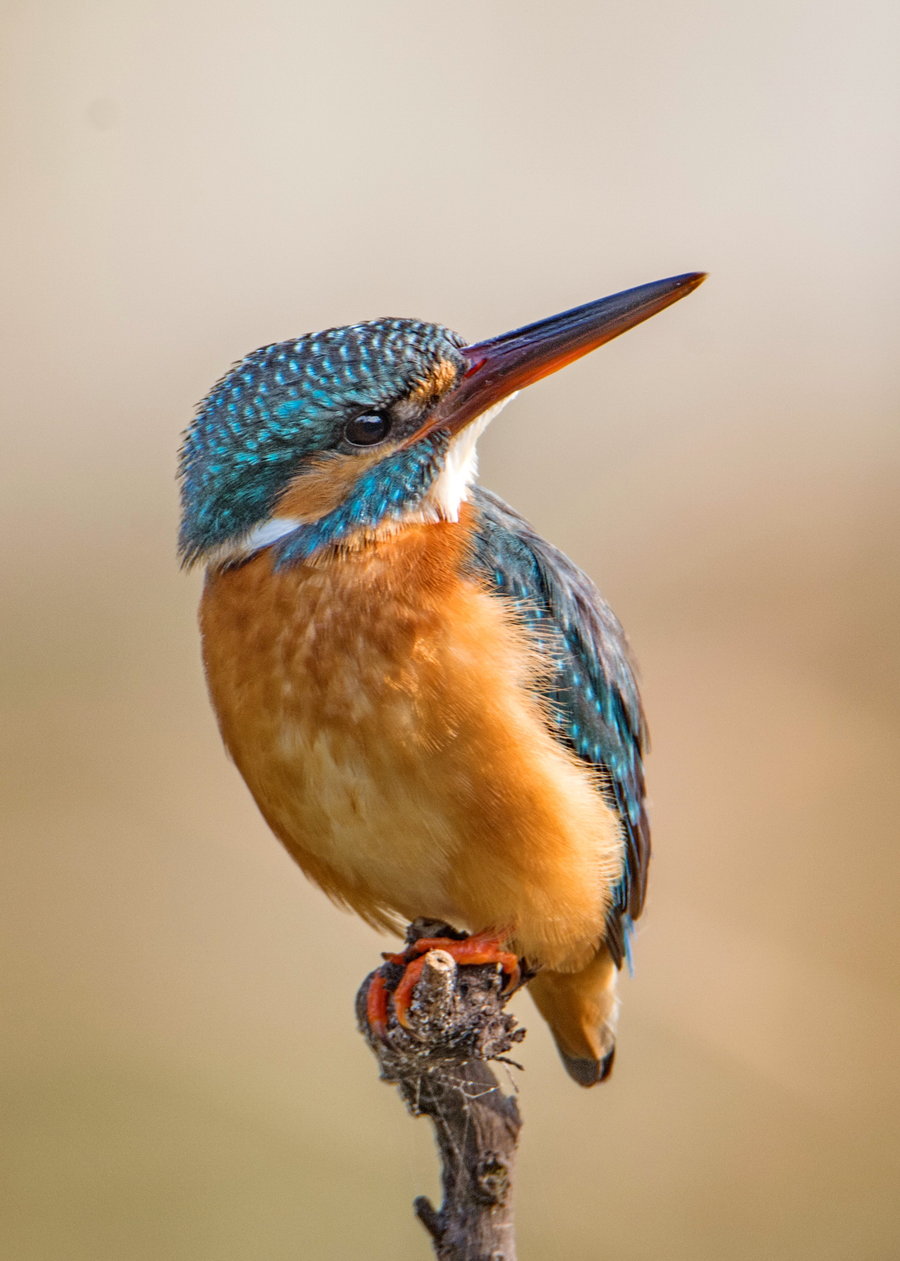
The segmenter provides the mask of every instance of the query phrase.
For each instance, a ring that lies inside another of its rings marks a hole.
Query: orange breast
[[[551,738],[538,700],[541,676],[546,670],[504,604],[462,573],[471,519],[464,513],[461,523],[416,524],[331,559],[274,571],[270,552],[208,576],[201,607],[205,666],[223,738],[269,825],[312,879],[374,924],[431,915],[472,930],[497,928],[521,954],[559,970],[586,963],[599,941],[610,891],[622,869],[622,839],[618,817],[604,802],[588,770]]]

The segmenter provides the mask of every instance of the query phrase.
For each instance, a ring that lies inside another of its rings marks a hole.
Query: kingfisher
[[[382,930],[421,918],[445,922],[457,935],[422,939],[391,958],[405,969],[392,993],[384,979],[369,988],[368,1015],[372,1030],[383,1034],[391,1015],[404,1024],[426,950],[439,945],[464,964],[497,963],[513,985],[524,960],[530,991],[573,1080],[588,1087],[608,1077],[615,1051],[617,973],[630,956],[630,932],[644,904],[650,846],[644,791],[645,721],[629,649],[620,624],[589,578],[500,498],[477,484],[476,443],[492,418],[518,391],[595,349],[693,291],[705,274],[688,273],[630,289],[472,345],[443,325],[389,317],[320,331],[257,349],[232,368],[205,397],[184,437],[179,466],[182,506],[179,548],[183,564],[206,566],[200,616],[204,670],[224,743],[272,831],[302,868],[333,900]]]

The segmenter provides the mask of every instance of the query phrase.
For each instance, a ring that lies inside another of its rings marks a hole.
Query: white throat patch
[[[451,439],[443,469],[430,488],[426,500],[439,520],[458,521],[461,504],[468,500],[468,491],[477,476],[477,441],[492,420],[517,394],[513,393],[492,406],[470,423],[458,434]],[[415,512],[411,515],[415,518],[421,513]]]

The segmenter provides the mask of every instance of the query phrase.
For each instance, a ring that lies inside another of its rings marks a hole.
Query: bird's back
[[[554,663],[547,695],[549,721],[555,737],[598,773],[600,789],[620,818],[624,842],[624,860],[606,918],[606,939],[614,959],[620,964],[627,949],[631,925],[643,908],[650,852],[650,835],[644,797],[643,757],[646,745],[646,728],[631,654],[620,623],[589,578],[565,554],[542,538],[523,517],[492,492],[476,485],[472,494],[477,513],[475,566],[491,590],[517,610],[535,643],[547,646]]]

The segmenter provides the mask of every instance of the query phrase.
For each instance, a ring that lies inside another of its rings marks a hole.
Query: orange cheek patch
[[[275,505],[275,515],[291,517],[306,523],[313,523],[336,509],[345,500],[360,476],[387,455],[389,450],[380,444],[377,452],[354,454],[332,454],[313,461],[294,477]]]

